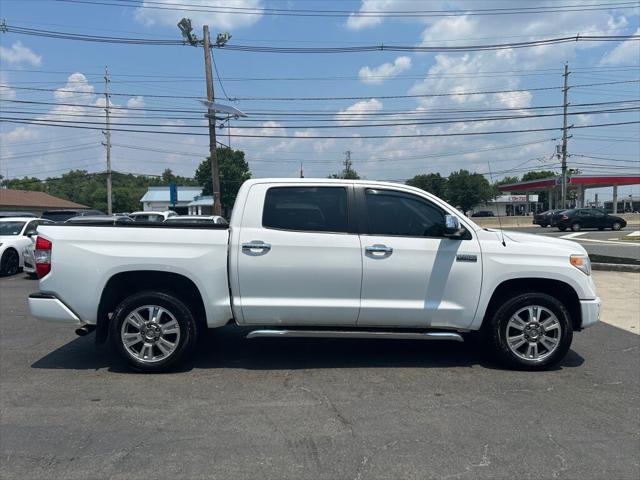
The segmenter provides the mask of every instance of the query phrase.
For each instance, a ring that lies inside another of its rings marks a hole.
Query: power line
[[[471,52],[526,48],[578,42],[613,42],[640,40],[640,35],[577,35],[529,41],[493,44],[478,44],[459,46],[432,46],[384,44],[359,46],[325,47],[282,47],[251,45],[241,45],[229,44],[222,46],[214,44],[210,48],[223,48],[226,50],[262,53],[316,54],[358,53],[390,51],[397,52]],[[2,32],[32,36],[88,42],[140,45],[169,46],[183,46],[188,45],[185,41],[174,39],[130,38],[126,37],[104,36],[35,29],[5,25]]]
[[[633,160],[621,159],[605,157],[596,156],[583,154],[572,154],[569,156],[575,157],[579,157],[600,160],[604,160],[614,162],[629,163],[633,163],[637,164],[640,163],[640,160]]]
[[[328,136],[316,135],[295,136],[283,135],[237,134],[230,134],[229,137],[242,138],[264,138],[279,139],[302,140],[325,139],[347,139],[351,140],[358,139],[389,138],[424,138],[431,137],[472,136],[502,134],[521,133],[526,133],[561,130],[556,127],[554,128],[518,129],[493,131],[427,134],[370,135],[332,135]],[[34,121],[26,119],[14,119],[0,117],[0,122],[5,122],[19,124],[24,124],[93,130],[101,130],[101,127],[96,127],[73,124],[69,125],[61,123],[45,123],[42,121]],[[167,135],[209,136],[209,133],[167,131],[111,128],[112,131],[118,131],[140,133],[159,133]],[[574,129],[591,128],[637,124],[640,124],[640,121],[627,121],[588,125],[575,125],[570,128]],[[182,128],[182,126],[172,126],[172,128]]]
[[[469,149],[444,153],[426,154],[408,156],[404,155],[401,157],[387,155],[369,156],[361,160],[367,163],[389,162],[394,163],[399,162],[442,158],[454,156],[460,156],[520,147],[539,144],[557,140],[556,138],[548,138],[530,142],[525,142],[475,149]],[[140,150],[168,154],[184,156],[205,156],[202,152],[197,153],[162,149],[144,146],[135,145],[119,144],[112,145],[128,149]],[[264,158],[265,157],[247,156],[249,162],[261,161],[269,163],[299,163],[299,158],[291,159],[278,155],[277,160]],[[338,159],[314,159],[304,163],[310,163],[335,164]]]
[[[98,145],[94,143],[86,143],[77,145],[41,150],[22,152],[13,155],[1,156],[0,160],[5,161],[16,160],[14,159],[30,158],[36,156],[48,155],[62,153],[68,153],[77,151],[86,150],[97,147]]]
[[[461,78],[497,77],[514,76],[524,73],[528,75],[554,75],[561,73],[561,69],[552,69],[491,70],[474,72],[447,74],[432,74],[427,72],[423,74],[371,75],[366,78],[406,79]],[[305,81],[361,79],[359,75],[333,75],[329,76],[283,77],[241,77],[233,76],[219,78],[226,82],[261,81]],[[132,74],[110,74],[110,77],[137,78],[144,79],[138,81],[122,80],[118,83],[143,83],[154,82],[171,83],[177,80],[202,82],[201,76],[193,75],[149,74]],[[623,65],[614,67],[579,67],[571,69],[578,75],[583,75],[582,71],[597,73],[604,68],[606,72],[600,74],[608,74],[612,72],[635,72],[640,69],[640,65]],[[2,69],[7,72],[18,72],[42,74],[58,74],[69,75],[76,72],[71,71],[24,69]],[[85,77],[99,77],[103,74],[96,72],[86,72]],[[14,83],[44,83],[35,81],[13,82]]]
[[[486,95],[490,94],[509,93],[521,93],[535,91],[562,90],[563,86],[550,86],[548,87],[538,87],[504,90],[493,90],[462,92],[446,92],[423,94],[370,96],[316,97],[234,97],[228,99],[234,101],[312,101],[345,100],[395,99],[416,98],[426,98],[452,96]],[[91,92],[63,88],[57,89],[33,87],[16,87],[4,84],[0,84],[0,88],[11,88],[17,90],[70,93],[82,95],[104,95],[104,92]],[[194,96],[162,95],[137,92],[135,93],[131,92],[127,93],[121,92],[115,93],[111,91],[110,96],[125,96],[132,97],[139,96],[153,98],[190,99],[200,99],[200,97]],[[571,88],[582,88],[596,86],[605,86],[635,83],[640,83],[639,79],[627,80],[572,85]]]
[[[592,115],[635,112],[640,110],[640,106],[617,108],[599,110],[585,110],[561,113],[540,113],[525,115],[514,115],[471,117],[451,117],[450,119],[432,118],[421,121],[395,121],[391,123],[347,123],[343,120],[340,124],[330,125],[281,125],[275,126],[253,125],[243,125],[233,126],[234,130],[272,130],[295,129],[329,129],[362,128],[439,125],[462,123],[471,123],[495,121],[522,120],[528,120],[537,118],[554,117],[565,115]],[[46,118],[48,119],[34,119],[41,122],[78,124],[102,125],[101,121],[59,119]],[[136,123],[118,122],[118,126],[149,127],[168,127],[162,123]],[[209,128],[208,125],[193,124],[191,125],[177,125],[176,128]],[[29,118],[0,116],[2,120],[30,120]],[[61,117],[75,116],[60,113]],[[81,117],[85,115],[75,115]],[[106,118],[101,116],[97,117]]]
[[[357,112],[316,110],[272,110],[250,111],[245,112],[250,116],[291,117],[328,117],[347,118],[351,116],[358,118],[365,117],[392,116],[392,117],[422,115],[426,113],[436,113],[440,114],[459,113],[507,112],[512,111],[533,111],[543,109],[554,109],[564,107],[559,105],[546,105],[534,107],[507,107],[503,108],[459,109],[446,108],[402,110],[358,110]],[[111,110],[138,112],[201,113],[201,109],[175,108],[128,107],[111,105]],[[19,104],[78,107],[103,110],[103,106],[88,104],[68,103],[28,100],[0,99],[0,102],[15,103]],[[640,99],[632,99],[619,101],[576,103],[568,107],[570,108],[628,104],[640,102]],[[238,121],[247,122],[258,121],[262,122],[266,119],[258,119],[246,118]],[[279,119],[278,121],[282,122],[287,120]]]
[[[207,5],[148,0],[143,1],[135,0],[53,0],[59,2],[101,6],[112,6],[148,9],[244,15],[273,16],[318,17],[388,18],[419,17],[483,16],[551,13],[630,9],[637,8],[637,2],[614,2],[589,4],[545,5],[534,7],[523,7],[493,8],[461,10],[393,10],[385,11],[361,10],[357,11],[345,10],[295,9],[262,8],[258,7],[237,7],[215,4]]]

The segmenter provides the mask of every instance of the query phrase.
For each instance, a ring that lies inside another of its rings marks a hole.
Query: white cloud
[[[151,2],[143,1],[141,7],[136,10],[135,19],[148,26],[159,25],[175,27],[177,32],[177,23],[184,17],[191,18],[195,33],[200,39],[202,36],[201,26],[205,24],[209,25],[215,41],[216,29],[230,29],[249,26],[257,22],[261,17],[261,13],[251,14],[240,14],[232,12],[208,12],[203,10],[211,10],[213,6],[211,0],[155,0]],[[263,7],[261,0],[237,0],[232,3],[233,7],[253,9]],[[164,7],[158,3],[164,3],[168,5]]]
[[[345,109],[339,111],[336,118],[340,124],[347,125],[364,119],[368,117],[367,113],[377,112],[383,109],[383,103],[377,99],[371,98],[372,99],[359,101]]]
[[[20,126],[12,130],[12,131],[0,134],[0,138],[2,138],[3,142],[11,143],[14,142],[22,142],[32,140],[39,138],[39,134],[35,130],[25,127]]]
[[[41,56],[36,54],[29,48],[23,45],[20,41],[15,41],[10,48],[0,46],[0,60],[9,64],[16,65],[25,63],[34,66],[39,66],[42,60]]]
[[[393,63],[385,63],[373,68],[366,66],[361,68],[358,73],[360,80],[365,83],[372,84],[381,84],[385,81],[411,68],[412,63],[410,57],[406,56],[401,56],[396,58]]]
[[[382,23],[384,17],[367,15],[367,13],[382,13],[391,11],[416,10],[415,6],[420,4],[420,2],[416,3],[406,0],[363,0],[358,11],[359,14],[353,13],[349,16],[346,25],[349,29],[357,30],[374,27]]]
[[[132,108],[143,108],[145,105],[145,101],[143,96],[137,96],[130,98],[127,102],[127,107]]]
[[[601,65],[610,65],[633,64],[640,62],[640,42],[636,41],[628,40],[621,43],[612,50],[604,55],[600,62]],[[637,29],[634,35],[640,35],[640,28]]]
[[[5,85],[0,87],[0,96],[2,99],[9,100],[16,98],[16,91],[10,87],[9,80],[7,76],[4,72],[0,70],[0,85]]]
[[[60,101],[67,101],[71,100],[76,101],[80,101],[85,100],[94,96],[95,88],[91,85],[90,85],[85,75],[81,73],[77,72],[70,75],[67,80],[65,86],[55,91],[53,96]]]

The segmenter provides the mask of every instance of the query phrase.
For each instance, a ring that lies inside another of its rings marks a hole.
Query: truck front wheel
[[[524,370],[543,370],[552,367],[564,358],[570,347],[573,334],[572,323],[566,307],[556,298],[547,294],[534,292],[521,294],[507,301],[495,311],[487,327],[486,336],[490,347],[500,360],[512,368]]]
[[[157,372],[166,370],[191,352],[196,342],[196,323],[189,309],[181,300],[167,293],[155,291],[145,291],[131,295],[120,303],[114,312],[110,324],[110,336],[113,347],[133,369],[144,372]]]

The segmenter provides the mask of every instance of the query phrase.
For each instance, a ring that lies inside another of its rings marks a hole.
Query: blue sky
[[[324,176],[340,170],[346,149],[351,151],[355,169],[365,178],[402,180],[421,173],[439,172],[444,175],[461,168],[487,173],[489,162],[496,179],[506,175],[521,175],[528,169],[553,168],[557,160],[551,158],[561,132],[553,131],[486,135],[369,139],[359,137],[369,135],[427,135],[561,127],[562,117],[552,117],[450,124],[353,128],[348,125],[367,123],[379,113],[402,111],[402,123],[410,117],[436,119],[452,116],[443,109],[510,109],[513,114],[525,116],[531,107],[562,104],[562,91],[536,89],[562,86],[562,63],[570,62],[570,85],[631,81],[640,78],[640,42],[628,42],[571,43],[542,47],[466,53],[379,52],[339,54],[275,54],[214,50],[214,55],[227,97],[363,97],[358,100],[288,101],[225,100],[223,90],[216,80],[216,98],[251,114],[248,120],[231,125],[262,127],[254,130],[232,128],[231,134],[258,133],[264,138],[231,138],[232,147],[244,149],[254,176],[296,176],[303,162],[305,176]],[[282,1],[240,0],[213,2],[194,0],[156,0],[145,5],[220,5],[240,7],[361,11],[456,10],[462,14],[448,17],[334,17],[330,18],[226,14],[92,5],[42,0],[4,0],[0,15],[11,26],[97,35],[160,39],[181,38],[176,24],[184,15],[192,18],[198,37],[203,23],[209,23],[213,36],[228,30],[233,36],[229,44],[303,47],[387,44],[448,46],[518,42],[573,35],[631,35],[639,32],[638,8],[509,15],[475,16],[467,13],[488,8],[559,5],[555,2],[387,0],[343,1]],[[59,103],[101,106],[105,65],[111,75],[112,104],[140,110],[119,110],[138,118],[114,118],[114,124],[141,122],[163,124],[154,130],[206,133],[197,101],[191,98],[156,98],[152,96],[204,97],[203,50],[185,46],[143,46],[71,41],[5,33],[0,36],[1,84],[0,99],[50,102],[50,106],[1,102],[4,117],[99,121],[100,109],[63,106]],[[59,175],[67,169],[105,170],[100,131],[1,123],[0,172],[10,177]],[[206,136],[114,132],[112,136],[114,169],[127,172],[159,174],[165,167],[190,177],[209,149]],[[640,129],[638,124],[574,130],[569,145],[570,156],[569,165],[590,173],[638,173]],[[570,88],[571,104],[629,101],[640,98],[638,82]],[[640,120],[639,112],[575,115],[570,122],[582,125]],[[272,111],[291,112],[314,110],[334,128],[302,128],[319,121],[287,121]],[[511,93],[391,99],[376,98],[386,96],[482,91],[521,90]],[[349,135],[349,139],[300,139],[316,136]],[[590,6],[607,2],[566,1],[561,4]],[[184,110],[188,113],[151,112],[151,108]],[[638,189],[625,188],[620,194],[640,194]],[[226,142],[227,129],[220,129],[221,141]],[[283,139],[267,138],[274,134],[295,137]],[[611,195],[608,190],[599,190],[601,199]],[[583,110],[610,108],[596,105]],[[22,90],[36,87],[52,91]],[[611,106],[636,107],[637,103]],[[55,89],[82,91],[73,94]]]

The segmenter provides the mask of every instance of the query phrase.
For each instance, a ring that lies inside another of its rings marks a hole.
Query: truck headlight
[[[577,268],[587,275],[591,275],[591,264],[588,255],[581,255],[575,254],[570,256],[570,264]]]

